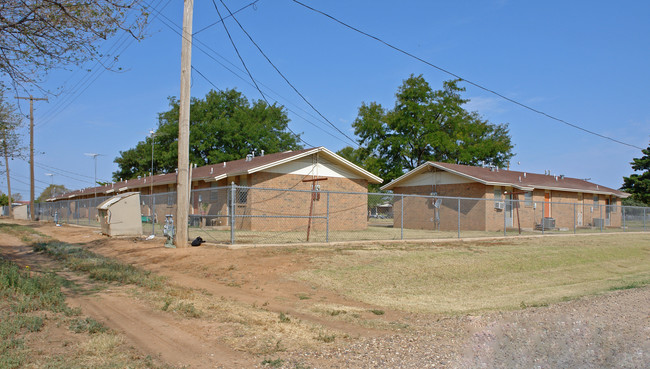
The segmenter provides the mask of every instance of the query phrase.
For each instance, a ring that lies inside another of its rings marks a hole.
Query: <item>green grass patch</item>
[[[282,366],[284,362],[284,360],[279,358],[275,359],[265,359],[260,363],[263,365],[268,366],[272,368],[278,368]]]
[[[117,261],[94,253],[79,246],[57,241],[48,241],[44,242],[39,242],[33,245],[35,251],[45,253],[62,262],[70,269],[86,273],[91,279],[108,282],[116,282],[122,284],[131,284],[151,290],[161,290],[165,285],[165,278],[133,266],[128,264],[121,263]]]
[[[650,281],[650,234],[618,234],[614,235],[552,237],[454,243],[437,245],[389,246],[348,248],[340,252],[332,252],[315,258],[314,268],[297,273],[298,277],[312,284],[331,289],[369,304],[414,312],[461,314],[480,311],[518,309],[524,306],[543,306],[555,302],[610,290],[646,286]]]
[[[91,318],[87,317],[88,318],[82,318],[74,319],[71,321],[69,326],[70,330],[76,333],[81,333],[85,332],[90,334],[103,333],[107,332],[108,329],[101,323]]]
[[[60,289],[60,279],[52,274],[40,274],[32,275],[27,269],[22,269],[15,264],[0,258],[0,368],[15,368],[22,367],[28,359],[29,350],[25,344],[25,335],[31,332],[37,332],[41,330],[45,319],[38,313],[42,311],[61,312],[68,310],[63,295]]]

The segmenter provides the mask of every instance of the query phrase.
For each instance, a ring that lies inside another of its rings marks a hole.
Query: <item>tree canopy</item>
[[[190,107],[190,162],[199,166],[240,159],[253,151],[271,153],[300,149],[299,136],[287,131],[289,119],[286,112],[282,107],[268,104],[261,100],[250,102],[239,92],[233,89],[222,91],[210,91],[203,99],[193,98]],[[154,173],[161,173],[173,172],[177,168],[179,100],[173,96],[169,101],[170,110],[159,113],[158,126],[154,135]],[[147,137],[144,141],[140,141],[136,147],[122,152],[114,161],[120,169],[112,174],[114,180],[125,179],[148,175],[151,170],[151,137]]]
[[[63,185],[57,185],[53,184],[45,188],[38,198],[34,201],[37,202],[44,202],[48,199],[58,195],[61,195],[71,191],[68,189]]]
[[[15,194],[12,194],[11,187],[11,182],[9,166],[9,160],[14,158],[21,157],[24,151],[22,144],[20,135],[18,132],[22,122],[22,116],[18,114],[14,105],[6,101],[4,97],[4,91],[0,89],[0,153],[3,157],[4,169],[6,176],[7,189],[6,202],[9,203],[9,198],[16,198]],[[9,209],[9,215],[13,216],[11,206]]]
[[[632,194],[630,204],[643,204],[650,207],[650,144],[647,148],[642,150],[643,156],[639,158],[634,158],[632,162],[630,163],[633,170],[636,171],[641,172],[641,174],[632,174],[628,177],[623,177],[624,183],[621,190]]]
[[[348,159],[389,181],[400,176],[406,171],[411,170],[427,161],[437,161],[471,165],[484,164],[499,166],[506,166],[509,159],[513,156],[512,145],[507,124],[492,124],[483,118],[476,112],[469,112],[462,107],[470,100],[461,98],[461,94],[465,89],[458,86],[459,80],[445,81],[442,90],[433,90],[423,77],[411,75],[399,88],[393,109],[386,109],[376,102],[363,103],[353,124],[356,134],[359,138],[359,148],[346,147],[338,153]]]
[[[91,1],[69,0],[2,0],[0,4],[0,74],[6,75],[14,85],[23,86],[37,83],[48,70],[73,64],[78,65],[91,59],[104,60],[103,68],[112,68],[115,58],[102,54],[99,49],[99,43],[121,31],[125,31],[135,38],[139,38],[143,36],[148,14],[143,2],[139,0],[97,0]]]
[[[4,91],[0,90],[0,154],[6,158],[4,159],[10,159],[23,156],[24,150],[21,138],[18,132],[21,126],[23,118],[16,110],[15,106],[7,101],[4,96]]]

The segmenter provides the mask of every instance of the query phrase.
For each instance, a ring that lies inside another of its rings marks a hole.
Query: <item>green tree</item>
[[[7,206],[9,203],[9,198],[6,194],[2,193],[0,193],[0,206]]]
[[[491,124],[476,112],[469,112],[462,107],[470,100],[461,98],[461,92],[466,90],[458,85],[459,80],[445,81],[442,90],[434,91],[422,76],[411,75],[400,87],[396,95],[395,107],[391,110],[387,110],[377,103],[363,103],[353,124],[360,145],[358,149],[345,148],[341,151],[353,158],[361,165],[388,181],[401,176],[405,170],[411,170],[427,161],[437,161],[471,165],[482,163],[504,167],[512,156],[512,145],[507,124]]]
[[[4,91],[0,89],[0,154],[4,159],[4,173],[6,174],[7,186],[7,198],[13,198],[11,190],[11,183],[9,163],[10,159],[19,158],[23,156],[24,148],[21,143],[21,138],[18,132],[22,122],[22,116],[16,112],[15,106],[5,101]],[[9,216],[13,217],[13,212],[10,207]]]
[[[232,89],[224,91],[210,91],[204,99],[193,98],[190,107],[190,162],[200,165],[214,164],[243,158],[252,151],[270,153],[299,149],[299,136],[287,131],[289,119],[284,108],[274,105],[267,105],[265,101],[258,100],[251,103],[238,91]],[[158,127],[154,135],[154,172],[173,172],[177,166],[179,102],[177,98],[169,98],[170,110],[159,114]],[[126,179],[147,175],[151,170],[151,137],[147,137],[144,141],[139,142],[136,147],[123,152],[114,160],[118,165],[118,171],[113,173],[113,180]]]
[[[96,0],[92,1],[70,0],[2,0],[0,4],[0,67],[0,74],[8,76],[14,86],[38,85],[40,78],[50,69],[64,67],[68,65],[79,65],[91,59],[101,60],[104,68],[113,69],[116,58],[99,51],[101,42],[123,30],[138,39],[142,38],[147,21],[148,13],[144,2],[137,0]]]
[[[37,202],[44,202],[48,199],[71,191],[68,189],[63,185],[57,185],[53,184],[45,188],[38,198],[34,201]]]
[[[631,200],[627,203],[642,204],[646,206],[650,206],[650,144],[647,148],[642,150],[643,156],[640,158],[634,158],[632,162],[630,163],[633,170],[642,173],[640,174],[633,174],[628,177],[623,177],[624,183],[620,189],[631,194]]]

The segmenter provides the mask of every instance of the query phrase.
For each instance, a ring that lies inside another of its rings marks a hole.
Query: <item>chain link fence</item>
[[[650,226],[650,208],[608,205],[593,201],[574,202],[495,199],[408,195],[385,193],[362,193],[260,188],[231,185],[227,187],[214,187],[191,191],[188,226],[190,240],[199,236],[208,242],[226,244],[275,244],[374,240],[443,239],[545,234],[646,231]],[[100,226],[96,206],[110,197],[98,197],[89,199],[60,201],[52,203],[39,203],[35,210],[39,220],[91,226]],[[176,215],[176,192],[141,195],[141,214],[144,234],[162,236],[166,217]]]

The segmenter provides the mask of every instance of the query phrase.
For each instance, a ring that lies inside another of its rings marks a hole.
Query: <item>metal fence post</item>
[[[330,193],[328,190],[327,194],[326,203],[326,242],[329,242],[329,226],[330,216],[329,207]]]
[[[645,233],[646,230],[646,210],[647,208],[642,209],[644,210],[643,217],[643,227]]]
[[[506,229],[506,224],[507,206],[507,202],[508,200],[504,198],[504,202],[503,217],[503,224],[504,228],[503,233],[504,231],[504,236],[507,236]]]
[[[461,228],[460,224],[461,220],[460,214],[461,200],[459,197],[458,200],[457,214],[458,220],[458,238],[460,239]]]
[[[231,191],[231,204],[230,225],[231,231],[230,238],[231,244],[235,244],[235,216],[236,190],[236,186],[234,182],[232,182]]]
[[[401,227],[400,225],[401,233],[401,238],[403,241],[404,237],[404,196],[402,193],[401,198]]]
[[[573,203],[573,231],[575,235],[576,233],[576,203]]]
[[[625,207],[623,206],[621,206],[622,212],[623,228],[624,233],[626,230],[625,212]]]
[[[152,212],[151,216],[152,226],[152,236],[155,235],[155,222],[156,218],[155,207],[155,196],[153,192],[153,190],[151,194],[150,194],[152,198]]]
[[[602,214],[602,205],[599,205],[600,219],[600,232],[604,231],[603,230],[603,226],[604,220]]]
[[[545,212],[545,202],[546,204],[545,200],[542,204],[542,217],[541,221],[542,225],[542,234],[546,233],[545,232],[545,226],[544,222]]]

